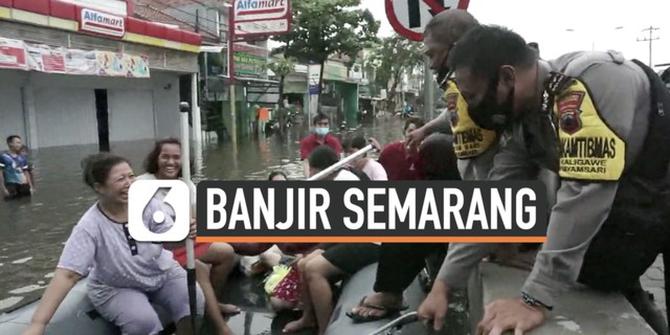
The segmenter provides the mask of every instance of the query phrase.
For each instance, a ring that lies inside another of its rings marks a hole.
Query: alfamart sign
[[[269,12],[282,12],[287,5],[286,0],[241,0],[237,2],[236,9],[242,11],[248,11]]]
[[[234,24],[236,36],[272,35],[283,34],[290,30],[290,19],[291,17],[289,0],[234,0]]]
[[[80,30],[108,36],[119,37],[123,37],[125,33],[125,23],[123,17],[110,14],[96,10],[86,8],[82,8],[80,19]]]

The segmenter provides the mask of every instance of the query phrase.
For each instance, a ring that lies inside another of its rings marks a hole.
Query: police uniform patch
[[[601,117],[593,100],[585,85],[580,80],[575,80],[571,85],[562,91],[554,105],[554,115],[559,120],[558,133],[560,144],[559,177],[579,180],[602,181],[611,181],[620,179],[624,169],[625,161],[626,143],[613,131]]]
[[[567,134],[573,134],[581,129],[582,125],[580,107],[584,98],[584,92],[575,92],[573,91],[559,99],[557,103],[559,127]]]

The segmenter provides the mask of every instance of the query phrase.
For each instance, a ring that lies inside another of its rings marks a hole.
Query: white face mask
[[[326,136],[329,132],[329,128],[327,127],[316,127],[314,130],[317,135],[322,137]]]

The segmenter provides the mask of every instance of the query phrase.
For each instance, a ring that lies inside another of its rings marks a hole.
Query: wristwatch
[[[542,307],[550,311],[554,308],[550,306],[549,306],[534,298],[528,294],[524,292],[522,292],[522,301],[526,304],[533,307]]]

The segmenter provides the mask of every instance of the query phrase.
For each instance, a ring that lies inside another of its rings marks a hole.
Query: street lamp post
[[[233,144],[237,143],[236,103],[235,86],[234,54],[234,41],[235,37],[234,16],[234,11],[232,3],[225,3],[222,5],[228,9],[228,26],[227,59],[229,82],[229,98],[231,114],[231,123],[230,127],[231,131],[231,137]]]

